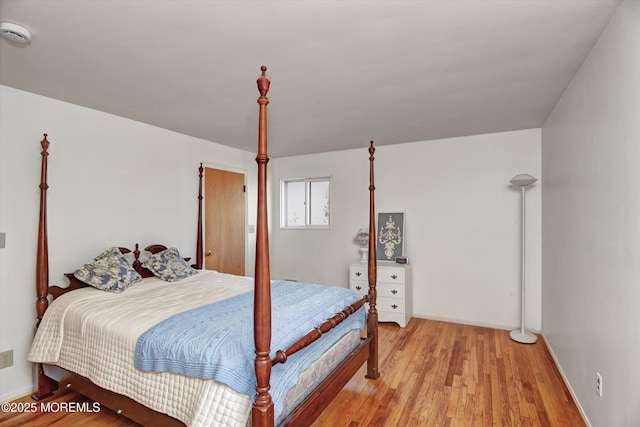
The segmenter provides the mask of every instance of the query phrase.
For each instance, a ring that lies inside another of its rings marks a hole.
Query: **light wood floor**
[[[510,340],[508,331],[413,318],[406,328],[382,324],[380,328],[379,353],[380,377],[376,382],[363,378],[365,370],[356,375],[338,395],[313,426],[357,427],[372,426],[462,426],[540,426],[579,427],[585,424],[541,337],[536,344],[520,344]]]
[[[519,344],[509,340],[508,331],[413,318],[405,329],[393,324],[380,324],[379,356],[381,377],[375,382],[364,378],[364,367],[347,385],[313,425],[314,427],[419,426],[445,427],[450,426],[542,426],[579,427],[585,425],[542,339],[532,345]],[[9,414],[0,412],[0,425],[4,427],[15,426],[74,426],[109,427],[138,425],[104,408],[98,413],[63,413]],[[82,402],[87,400],[73,392],[62,390],[53,397],[57,401]],[[24,397],[20,402],[32,402],[29,397]]]

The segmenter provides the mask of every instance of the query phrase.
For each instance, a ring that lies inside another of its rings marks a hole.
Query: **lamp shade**
[[[512,184],[518,186],[525,187],[532,184],[538,180],[534,177],[528,174],[520,174],[515,176],[510,180],[511,185]]]

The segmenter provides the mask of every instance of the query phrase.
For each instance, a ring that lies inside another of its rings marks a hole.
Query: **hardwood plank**
[[[530,345],[516,343],[509,339],[508,331],[413,318],[405,329],[393,324],[380,324],[379,350],[380,378],[374,381],[365,378],[366,366],[362,367],[312,425],[316,427],[417,426],[423,427],[470,426],[585,426],[584,422],[543,341]],[[22,426],[135,427],[139,425],[103,407],[96,413],[0,413],[0,427]],[[65,388],[44,401],[73,402],[87,402],[86,398]],[[33,402],[28,396],[17,401]]]

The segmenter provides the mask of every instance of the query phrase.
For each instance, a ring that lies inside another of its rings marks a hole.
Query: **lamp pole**
[[[526,187],[537,181],[533,176],[526,174],[521,174],[513,177],[510,181],[510,183],[521,188],[521,200],[522,204],[521,221],[521,308],[521,325],[520,329],[510,331],[510,338],[515,341],[522,343],[533,344],[538,340],[536,335],[525,330],[525,258],[526,236],[526,195],[525,197]]]

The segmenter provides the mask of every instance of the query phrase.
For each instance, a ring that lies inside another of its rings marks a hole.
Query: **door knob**
[[[208,250],[206,254],[207,256],[211,256],[213,255],[213,251],[209,250],[209,252]]]

